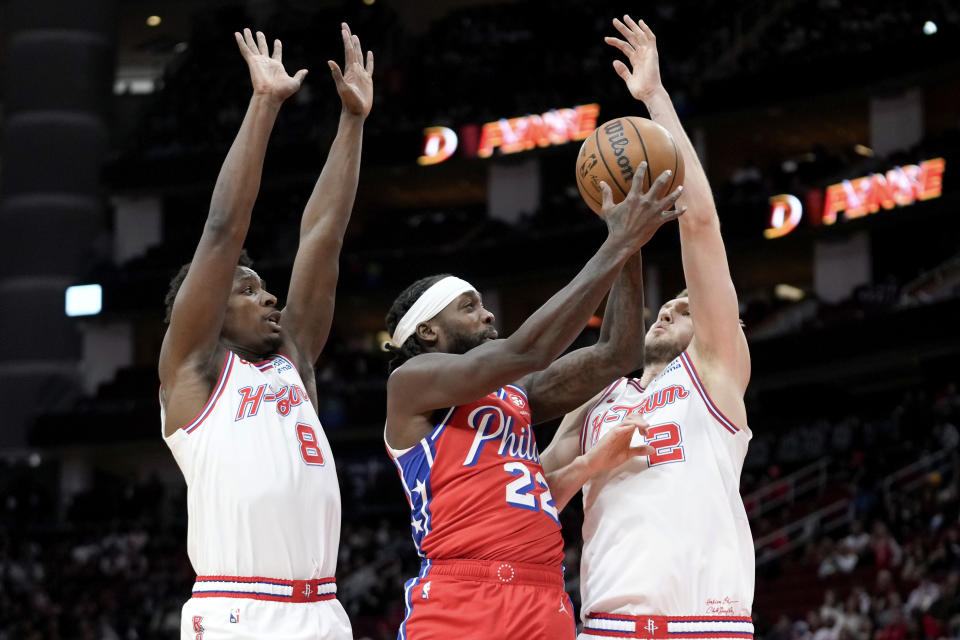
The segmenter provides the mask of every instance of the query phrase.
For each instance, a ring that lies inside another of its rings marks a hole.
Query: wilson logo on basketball
[[[622,177],[625,183],[633,179],[634,170],[631,164],[629,155],[625,154],[626,148],[629,144],[629,140],[624,135],[623,130],[624,128],[621,120],[617,120],[604,127],[604,131],[608,136],[608,141],[614,155]]]

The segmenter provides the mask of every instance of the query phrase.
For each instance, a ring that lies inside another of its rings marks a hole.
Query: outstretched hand
[[[656,37],[643,20],[637,23],[628,15],[624,15],[624,22],[614,18],[613,25],[626,40],[613,37],[605,37],[603,41],[624,53],[630,64],[630,68],[620,60],[615,60],[613,64],[614,70],[624,81],[632,96],[638,100],[645,101],[662,88],[656,42]]]
[[[364,117],[368,115],[371,109],[373,100],[373,92],[372,75],[374,67],[373,52],[368,50],[365,64],[362,50],[358,36],[352,34],[347,23],[342,23],[341,30],[344,46],[344,73],[335,61],[329,59],[328,64],[344,109],[350,113]]]
[[[249,68],[254,94],[267,96],[282,102],[299,90],[307,73],[307,69],[301,69],[292,77],[287,74],[282,63],[282,46],[279,39],[275,40],[272,56],[270,52],[265,35],[257,30],[256,40],[248,27],[242,34],[235,32],[235,38],[241,53]]]
[[[664,171],[644,194],[642,188],[649,165],[642,161],[638,166],[625,199],[614,205],[611,189],[605,181],[600,182],[602,197],[602,215],[611,235],[618,234],[629,242],[634,249],[638,250],[649,241],[660,226],[666,222],[680,217],[686,210],[685,206],[671,210],[684,187],[679,187],[663,198],[658,197],[663,191],[672,174],[670,170]]]
[[[649,425],[638,417],[629,417],[608,431],[584,456],[584,460],[587,464],[592,474],[613,469],[637,457],[650,455],[655,453],[655,449],[651,445],[630,446],[635,433],[639,430],[641,435],[646,436]]]

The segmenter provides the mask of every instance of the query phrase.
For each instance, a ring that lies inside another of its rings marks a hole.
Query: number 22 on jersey
[[[559,515],[546,481],[542,473],[538,471],[532,475],[530,469],[525,463],[518,461],[512,461],[504,464],[504,471],[518,478],[506,484],[506,502],[513,507],[536,511],[542,511],[559,524]],[[539,487],[543,492],[538,495],[530,493]]]

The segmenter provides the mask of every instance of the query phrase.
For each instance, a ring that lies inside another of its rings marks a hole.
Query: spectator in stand
[[[836,598],[836,592],[832,589],[827,589],[824,594],[824,601],[819,610],[819,616],[823,625],[833,628],[842,612]]]
[[[920,582],[911,592],[904,607],[905,613],[910,614],[915,610],[926,612],[935,601],[939,598],[941,590],[939,586],[935,582],[931,581],[926,571],[922,571],[920,577]]]
[[[847,536],[843,538],[843,544],[860,558],[864,555],[871,539],[869,534],[864,529],[863,522],[858,519],[852,522],[850,532]]]
[[[960,571],[954,570],[948,574],[938,597],[930,606],[928,610],[929,615],[951,630],[951,637],[958,637],[960,633]]]
[[[887,569],[899,566],[902,560],[902,548],[890,533],[885,523],[881,522],[877,522],[874,526],[871,542],[871,548],[873,552],[875,565],[879,569]]]
[[[818,575],[821,579],[838,573],[849,574],[855,567],[858,560],[857,554],[852,551],[842,542],[838,544],[828,537],[825,537],[821,543],[820,555],[822,559],[819,566]]]

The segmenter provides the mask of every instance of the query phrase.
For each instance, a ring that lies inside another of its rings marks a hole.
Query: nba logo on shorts
[[[240,609],[239,608],[235,609],[232,609],[230,613],[230,623],[238,623],[240,615]]]
[[[421,594],[422,599],[429,599],[429,593],[431,586],[431,582],[426,582],[423,586]]]

